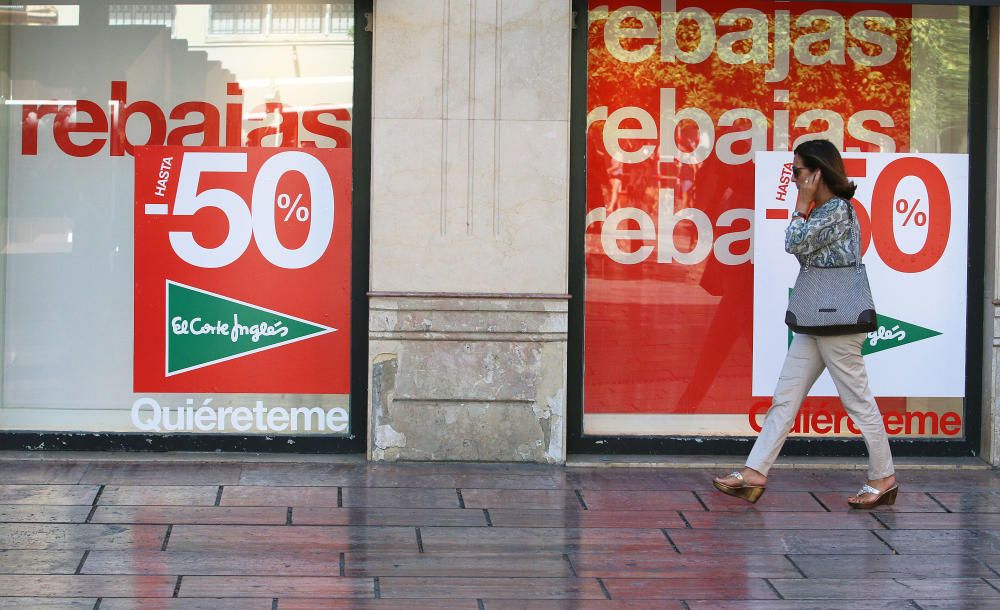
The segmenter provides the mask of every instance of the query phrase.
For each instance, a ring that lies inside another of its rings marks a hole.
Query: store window
[[[802,140],[828,138],[844,150],[849,172],[859,187],[854,204],[862,221],[862,238],[881,325],[864,343],[871,382],[891,437],[963,439],[965,429],[968,224],[969,11],[968,7],[854,3],[631,0],[627,2],[589,2],[587,117],[587,187],[583,434],[601,436],[753,436],[763,421],[790,337],[782,319],[797,269],[795,259],[783,252],[783,234],[796,198],[790,179],[791,150]],[[831,379],[824,373],[807,398],[793,434],[818,437],[858,437],[841,406]]]
[[[0,92],[3,98],[0,159],[0,431],[343,436],[350,435],[351,158],[354,49],[351,3],[117,4],[88,3],[9,7],[0,28]],[[286,33],[309,35],[292,41],[280,37]],[[240,34],[238,40],[215,35],[222,31]]]

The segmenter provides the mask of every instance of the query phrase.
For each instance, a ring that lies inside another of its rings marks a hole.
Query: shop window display
[[[46,5],[46,13],[27,5],[0,25],[2,112],[0,278],[2,284],[0,394],[0,430],[44,432],[204,433],[248,435],[349,434],[351,214],[351,151],[354,47],[351,3]],[[232,35],[219,35],[223,22]]]
[[[834,3],[594,1],[589,5],[584,413],[583,434],[611,436],[753,436],[763,420],[789,338],[783,323],[785,301],[797,272],[793,258],[783,252],[781,235],[796,197],[790,179],[791,149],[808,138],[827,138],[842,150],[859,189],[855,204],[863,223],[865,260],[872,275],[881,328],[867,339],[865,351],[873,388],[891,436],[917,438],[963,438],[966,342],[965,317],[948,314],[967,309],[968,189],[969,13],[968,7]],[[846,421],[831,381],[824,375],[807,398],[793,433],[808,436],[858,436]]]

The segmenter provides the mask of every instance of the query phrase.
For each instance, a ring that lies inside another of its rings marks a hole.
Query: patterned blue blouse
[[[819,206],[815,207],[807,220],[797,217],[793,219],[786,229],[785,236],[785,251],[796,256],[800,264],[818,267],[832,267],[855,265],[857,255],[850,229],[852,222],[855,226],[856,234],[860,235],[856,214],[849,210],[850,202],[837,196]]]

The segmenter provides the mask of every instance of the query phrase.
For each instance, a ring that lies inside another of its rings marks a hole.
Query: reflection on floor
[[[869,512],[849,511],[844,498],[857,490],[862,474],[852,470],[774,470],[769,491],[753,506],[713,491],[709,473],[691,469],[554,467],[474,464],[245,463],[54,461],[33,459],[0,462],[0,608],[219,608],[246,609],[381,608],[430,609],[695,608],[1000,608],[1000,476],[989,470],[902,470],[897,505]]]

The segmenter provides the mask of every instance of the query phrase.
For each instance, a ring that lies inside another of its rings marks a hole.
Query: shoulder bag
[[[871,332],[877,329],[877,318],[866,270],[861,260],[861,249],[854,216],[853,204],[848,201],[850,227],[852,244],[856,246],[856,264],[834,267],[817,267],[806,264],[801,267],[789,300],[785,322],[792,331],[803,334],[827,336]]]

